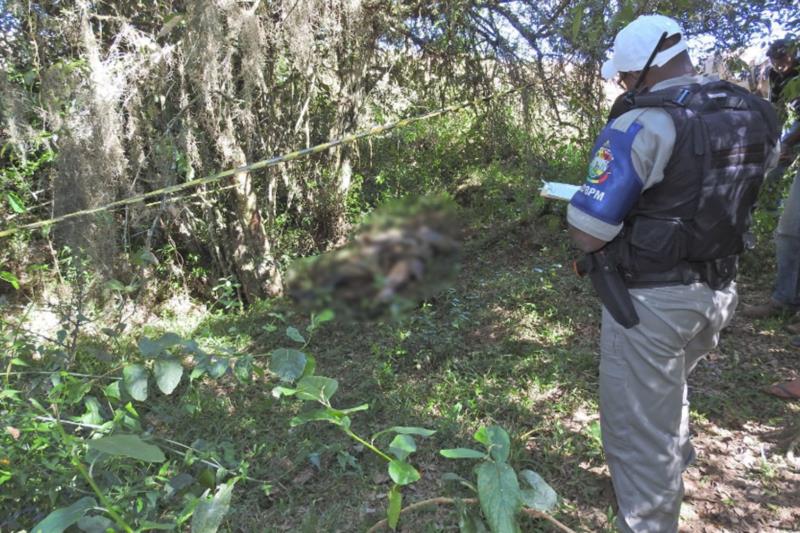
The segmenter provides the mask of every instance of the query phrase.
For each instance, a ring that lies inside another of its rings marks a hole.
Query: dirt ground
[[[772,383],[800,377],[800,349],[791,347],[784,326],[800,316],[755,320],[744,317],[739,311],[722,335],[718,348],[701,361],[688,381],[693,412],[692,433],[698,460],[684,473],[685,495],[681,516],[680,532],[777,532],[800,531],[800,401],[782,400],[764,393],[764,388]],[[591,530],[608,527],[608,509],[616,507],[607,467],[595,465],[586,468],[604,488],[596,501],[580,496],[573,500],[582,526]],[[772,269],[765,263],[759,272],[746,272],[739,277],[740,312],[743,304],[759,304],[769,299]],[[584,329],[588,341],[599,345],[599,332],[594,322],[587,322]],[[590,421],[581,420],[581,413],[573,414],[573,423],[585,428]],[[787,452],[794,440],[797,458]],[[588,419],[595,420],[598,416],[593,412]]]
[[[716,391],[728,405],[722,409],[730,412],[716,419],[695,422],[693,430],[696,434],[693,440],[698,456],[698,462],[688,469],[684,477],[686,489],[681,532],[749,532],[800,531],[800,457],[795,461],[787,457],[787,441],[800,439],[800,426],[788,430],[786,425],[800,421],[796,402],[788,402],[783,406],[774,406],[777,400],[761,392],[764,377],[792,379],[800,376],[800,351],[788,345],[789,334],[769,328],[761,328],[739,314],[724,333],[719,347],[697,370],[690,382],[695,395]],[[734,383],[726,382],[726,375],[735,374],[738,378]],[[786,415],[773,417],[773,410],[782,408]],[[763,405],[764,417],[759,417],[759,403]],[[740,292],[747,299],[748,293],[745,285]]]
[[[684,474],[685,496],[681,514],[680,531],[688,533],[779,532],[800,531],[800,401],[779,400],[764,393],[763,388],[771,382],[800,377],[800,351],[788,345],[790,335],[782,331],[780,321],[760,325],[738,315],[723,333],[719,347],[700,363],[690,379],[690,399],[693,405],[692,439],[698,459]],[[599,510],[615,506],[607,466],[592,469],[604,486],[601,503],[593,502],[590,506],[578,505],[582,525],[608,523]],[[793,440],[796,446],[797,459],[787,452]],[[752,302],[768,293],[750,293]],[[747,286],[741,291],[747,299]]]

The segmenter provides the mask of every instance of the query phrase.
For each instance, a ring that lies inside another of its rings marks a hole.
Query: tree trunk
[[[334,50],[336,65],[337,90],[334,96],[336,103],[335,117],[329,132],[329,139],[337,139],[356,132],[359,124],[359,116],[362,110],[367,96],[374,82],[366,74],[374,53],[373,46],[378,34],[373,34],[371,25],[364,18],[367,14],[357,1],[350,4],[349,10],[343,7],[339,15],[342,28],[342,35]],[[352,185],[353,161],[356,145],[348,144],[339,147],[332,152],[329,161],[334,179],[324,183],[320,206],[322,237],[330,243],[342,243],[347,232],[346,205],[347,196]]]
[[[230,237],[232,258],[245,300],[250,304],[260,298],[278,296],[282,294],[282,281],[280,272],[272,253],[269,237],[264,227],[258,207],[258,200],[252,185],[252,181],[249,172],[238,172],[233,177],[235,188],[233,189],[235,218],[229,221],[228,233]],[[234,165],[239,166],[246,164],[244,152],[237,147]]]

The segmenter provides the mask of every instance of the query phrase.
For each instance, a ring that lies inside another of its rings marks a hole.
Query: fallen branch
[[[478,498],[461,499],[442,497],[436,497],[409,505],[401,510],[400,514],[413,511],[425,506],[434,505],[453,505],[460,501],[466,504],[474,505],[479,503]],[[548,514],[537,510],[527,508],[523,508],[522,512],[533,518],[541,518],[547,520],[561,530],[567,533],[576,533],[571,529]],[[388,526],[388,519],[383,519],[370,528],[367,533],[375,533]]]

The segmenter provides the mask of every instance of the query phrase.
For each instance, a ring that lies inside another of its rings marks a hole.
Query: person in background
[[[800,168],[793,178],[775,234],[777,269],[775,284],[770,300],[759,305],[745,306],[742,312],[743,316],[754,318],[763,318],[782,315],[792,315],[800,309],[800,177]],[[770,94],[769,99],[776,107],[781,118],[789,117],[788,124],[781,139],[781,148],[779,164],[768,176],[767,181],[778,181],[792,164],[800,147],[800,64],[798,43],[782,39],[773,42],[766,52],[771,64],[769,75]],[[800,320],[786,326],[789,332],[795,335],[800,334]]]
[[[742,314],[751,318],[764,318],[772,316],[796,314],[800,307],[800,168],[793,179],[779,222],[775,237],[776,243],[777,274],[773,293],[769,301],[759,305],[746,307]],[[775,105],[780,117],[788,124],[781,139],[781,154],[779,164],[768,176],[768,181],[779,182],[796,158],[800,140],[800,51],[797,43],[786,39],[780,39],[772,42],[767,51],[770,67],[768,74],[769,86],[769,101]],[[800,399],[800,378],[776,383],[764,389],[768,394],[790,400]],[[796,318],[785,327],[793,336],[790,340],[790,345],[800,349],[800,322]]]
[[[735,273],[750,215],[765,173],[777,160],[779,129],[774,109],[766,101],[731,83],[696,75],[678,22],[658,14],[639,17],[616,34],[610,59],[603,64],[602,77],[616,80],[628,93],[615,103],[610,120],[596,141],[585,182],[568,206],[567,219],[573,243],[587,255],[576,263],[576,270],[588,274],[603,303],[599,389],[602,440],[618,504],[617,525],[622,532],[677,533],[683,492],[682,471],[694,461],[695,453],[690,441],[686,378],[701,358],[717,344],[720,330],[729,323],[737,304]]]

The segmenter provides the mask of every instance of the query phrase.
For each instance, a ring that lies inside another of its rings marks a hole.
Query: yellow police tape
[[[170,194],[191,188],[215,182],[241,172],[247,172],[273,166],[294,160],[304,156],[325,151],[340,145],[351,143],[363,138],[381,134],[390,130],[428,119],[475,105],[481,102],[503,97],[522,90],[533,84],[525,85],[458,104],[451,105],[423,115],[403,119],[383,125],[375,126],[369,129],[331,141],[276,157],[241,166],[201,178],[166,187],[117,201],[101,206],[72,212],[56,217],[5,229],[0,231],[0,238],[4,238],[25,230],[37,229],[59,223],[66,220],[131,205],[161,195]]]

